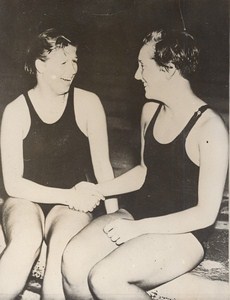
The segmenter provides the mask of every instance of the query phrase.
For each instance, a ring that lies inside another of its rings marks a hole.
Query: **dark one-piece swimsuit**
[[[133,215],[135,219],[139,219],[166,215],[182,211],[188,209],[197,205],[198,201],[198,189],[199,167],[193,163],[187,155],[185,147],[186,139],[190,131],[206,109],[210,107],[207,105],[202,106],[191,118],[185,127],[180,133],[172,142],[165,144],[161,144],[154,138],[153,131],[154,126],[162,105],[160,105],[149,124],[145,134],[144,162],[147,168],[147,173],[145,182],[141,189],[133,194],[132,204],[128,209]],[[205,241],[213,226],[191,232],[201,242]]]
[[[66,189],[71,188],[79,182],[88,180],[87,174],[92,174],[92,164],[88,139],[79,128],[76,122],[74,110],[73,93],[74,89],[71,89],[69,93],[67,103],[64,111],[61,117],[55,122],[51,124],[48,124],[42,121],[35,110],[27,92],[24,95],[29,111],[31,120],[31,125],[28,133],[23,142],[24,172],[23,177],[44,186]],[[54,204],[39,204],[41,207],[46,216]]]

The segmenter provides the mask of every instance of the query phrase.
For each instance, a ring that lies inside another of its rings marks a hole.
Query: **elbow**
[[[141,189],[145,181],[146,180],[141,180],[141,182],[140,180],[138,184],[137,182],[136,189],[134,190],[138,190]]]
[[[216,220],[216,216],[214,217],[208,216],[205,218],[203,214],[203,217],[200,217],[204,219],[202,220],[201,218],[202,222],[201,221],[200,226],[201,230],[202,228],[206,228],[211,226],[214,225],[214,224]]]
[[[208,227],[214,225],[217,219],[218,213],[217,213],[211,217],[210,216],[206,222],[206,227]]]
[[[4,184],[5,188],[5,190],[8,196],[11,197],[16,197],[16,193],[17,195],[15,187],[12,185]]]
[[[20,196],[20,192],[19,185],[17,181],[18,180],[4,180],[4,184],[5,190],[8,195],[8,196],[13,197],[18,197]]]
[[[207,220],[201,224],[201,228],[206,228],[212,226],[215,222],[216,219],[211,219],[213,220],[209,219],[211,220]]]
[[[217,218],[218,212],[212,213],[209,212],[209,213],[203,211],[203,212],[201,211],[198,217],[200,221],[199,227],[202,228],[206,228],[211,226],[215,224]]]
[[[194,231],[199,230],[200,230],[211,227],[215,222],[215,220],[200,220],[199,224],[197,221],[196,226],[193,226],[193,230],[191,231],[196,230]]]
[[[138,188],[141,188],[142,187],[144,183],[146,178],[147,170],[146,166],[142,165],[139,167],[141,168],[140,187]]]

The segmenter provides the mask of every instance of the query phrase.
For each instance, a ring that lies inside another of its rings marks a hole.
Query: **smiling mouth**
[[[73,79],[62,78],[61,79],[66,82],[69,82]]]

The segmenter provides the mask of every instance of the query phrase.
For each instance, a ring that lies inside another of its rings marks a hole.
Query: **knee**
[[[28,258],[32,256],[36,258],[40,252],[41,247],[43,239],[42,235],[41,233],[33,232],[26,232],[26,231],[19,234],[11,237],[9,241],[7,243],[7,248],[13,250],[17,251],[18,255],[28,256]]]
[[[63,254],[62,259],[62,271],[63,279],[66,285],[71,286],[75,286],[82,282],[88,276],[84,274],[88,272],[87,267],[87,256],[86,252],[87,252],[83,245],[78,244],[76,248],[74,244],[70,243],[66,248]]]
[[[87,252],[84,248],[79,245],[79,247],[75,247],[70,244],[66,249],[63,254],[62,261],[62,269],[61,267],[62,275],[64,292],[68,300],[69,299],[91,299],[91,295],[89,291],[87,280],[90,268],[89,263],[89,256],[87,259]]]
[[[88,277],[88,281],[89,287],[93,295],[95,295],[100,299],[109,299],[111,295],[112,294],[116,293],[115,291],[117,284],[118,279],[115,273],[111,268],[109,270],[103,262],[101,262],[97,264],[90,270]]]
[[[68,242],[68,237],[65,236],[62,232],[54,231],[48,238],[46,235],[45,240],[49,250],[48,252],[52,253],[54,251],[55,253],[59,253],[61,251],[63,253],[65,247]]]
[[[61,269],[63,277],[65,284],[69,285],[74,282],[75,272],[74,270],[75,268],[72,262],[73,257],[74,259],[75,254],[73,250],[74,250],[71,246],[70,244],[64,251],[62,257],[62,262]]]
[[[56,249],[65,246],[73,236],[77,234],[86,226],[92,221],[92,216],[89,214],[77,212],[74,212],[75,215],[69,214],[67,213],[71,210],[66,210],[66,208],[62,206],[55,206],[50,212],[46,218],[45,227],[45,238],[47,242],[50,246],[54,245]]]

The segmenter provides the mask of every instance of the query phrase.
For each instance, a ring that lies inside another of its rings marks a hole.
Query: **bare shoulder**
[[[24,97],[25,96],[21,95],[20,96],[8,104],[5,109],[3,114],[2,121],[1,133],[5,135],[3,136],[8,136],[10,132],[14,135],[18,137],[20,137],[19,136],[24,138],[27,134],[29,130],[30,126],[30,117],[29,110]]]
[[[77,88],[75,88],[74,91],[74,100],[77,105],[87,109],[87,110],[91,109],[93,110],[97,108],[101,108],[102,106],[101,102],[98,96],[94,93],[83,89]]]
[[[200,124],[199,128],[204,135],[204,133],[206,134],[213,135],[220,134],[227,135],[227,129],[225,124],[222,118],[216,112],[212,110],[208,110],[205,119],[204,117],[202,121]]]
[[[145,103],[142,109],[141,120],[141,124],[144,126],[146,126],[151,120],[156,111],[159,106],[159,103],[155,102],[149,102]]]
[[[209,141],[213,144],[221,143],[222,146],[226,145],[227,147],[228,143],[228,132],[225,124],[221,117],[218,114],[212,110],[208,110],[206,113],[205,118],[201,118],[201,123],[200,121],[197,130],[198,133],[199,131],[199,140],[202,144],[202,142],[208,143]]]
[[[89,128],[93,128],[98,124],[103,122],[103,125],[106,121],[105,114],[103,107],[99,98],[96,94],[79,88],[75,88],[74,91],[74,106],[76,121],[79,127],[86,136],[88,136],[88,132]]]
[[[7,105],[4,111],[4,118],[10,121],[11,119],[17,122],[17,121],[22,122],[29,116],[28,113],[28,108],[26,104],[25,99],[23,95],[21,95]]]

